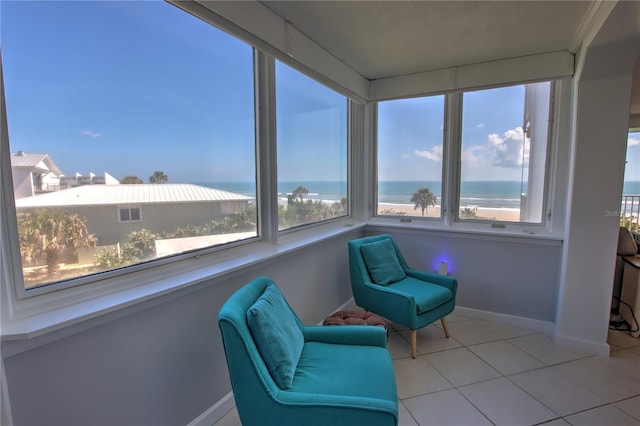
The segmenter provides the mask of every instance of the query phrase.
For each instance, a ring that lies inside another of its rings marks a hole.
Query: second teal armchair
[[[451,277],[412,269],[407,264],[402,254],[391,236],[385,234],[348,241],[351,283],[354,299],[357,305],[369,311],[382,316],[411,330],[412,357],[415,358],[417,353],[417,330],[426,326],[440,318],[446,337],[450,337],[445,318],[454,309],[457,289],[457,280]]]

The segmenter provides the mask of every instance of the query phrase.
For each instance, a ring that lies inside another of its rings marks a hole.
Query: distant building
[[[55,164],[48,154],[34,153],[26,153],[23,151],[19,151],[11,155],[11,163],[14,187],[14,195],[15,199],[34,196],[35,195],[83,185],[94,185],[98,184],[107,185],[114,185],[120,183],[117,179],[105,172],[103,176],[97,176],[92,173],[88,175],[82,175],[78,173],[72,176],[65,176]]]
[[[153,233],[170,232],[180,227],[193,226],[201,226],[221,217],[241,211],[254,201],[254,197],[191,184],[121,184],[117,185],[84,185],[15,200],[18,214],[41,208],[59,209],[76,213],[86,218],[88,231],[96,236],[100,246],[125,242],[131,232],[145,228]]]
[[[90,172],[89,175],[82,175],[77,173],[73,176],[62,176],[60,179],[60,184],[63,189],[67,189],[67,188],[85,185],[95,185],[99,184],[106,185],[116,185],[121,183],[117,179],[105,172],[103,176],[96,176],[94,173]]]
[[[11,155],[11,165],[12,169],[14,193],[15,199],[26,197],[30,197],[40,193],[59,190],[62,173],[59,169],[47,154],[29,153],[19,151]]]

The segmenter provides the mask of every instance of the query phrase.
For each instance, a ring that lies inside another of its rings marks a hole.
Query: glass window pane
[[[111,1],[27,2],[1,2],[2,56],[13,174],[25,284],[28,288],[257,236],[253,51],[252,47],[166,2],[115,2]],[[144,204],[145,218],[139,207],[118,209],[124,203]],[[57,227],[48,230],[40,226],[44,219],[53,220]],[[62,247],[47,243],[53,238],[66,240]]]
[[[441,217],[441,203],[444,113],[444,96],[428,97],[387,101],[378,103],[378,170],[377,215],[417,216],[437,218]]]
[[[279,230],[322,221],[347,215],[348,144],[347,139],[347,98],[339,94],[281,63],[276,61],[276,103],[279,219]]]
[[[543,216],[550,91],[550,82],[522,85],[463,93],[461,175],[458,216],[460,220],[471,220],[475,219],[518,222],[541,223]]]
[[[140,221],[141,218],[140,213],[140,209],[138,208],[131,208],[130,211],[131,220],[134,221]]]
[[[129,209],[125,208],[121,209],[120,210],[120,221],[122,222],[126,222],[130,220],[130,214]]]

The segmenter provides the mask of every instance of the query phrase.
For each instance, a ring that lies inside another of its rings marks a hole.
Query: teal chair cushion
[[[390,240],[382,240],[373,243],[363,244],[360,248],[365,263],[368,271],[375,284],[386,285],[402,280],[406,275],[397,257],[394,246]]]
[[[435,284],[427,282],[411,277],[406,278],[392,285],[393,289],[413,296],[415,299],[417,314],[419,315],[434,309],[452,300],[453,294],[448,288]]]
[[[286,390],[291,388],[298,361],[304,345],[304,337],[295,318],[281,294],[273,284],[269,284],[260,297],[247,311],[247,322],[257,347],[272,377],[279,387]]]
[[[301,355],[294,380],[292,391],[311,394],[327,394],[369,398],[380,400],[395,401],[397,397],[396,387],[389,385],[395,382],[394,372],[388,351],[385,347],[342,344],[333,344],[317,342],[307,342]]]

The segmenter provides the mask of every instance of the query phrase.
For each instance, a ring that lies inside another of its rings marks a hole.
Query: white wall
[[[619,210],[623,183],[632,75],[634,66],[640,52],[640,5],[636,2],[619,2],[590,45],[581,52],[575,89],[573,149],[570,196],[568,205],[563,267],[557,312],[556,341],[575,347],[603,353],[609,352],[606,344],[617,241],[619,217],[611,213]]]
[[[29,170],[21,168],[16,168],[12,170],[14,189],[14,195],[15,199],[27,197],[34,195],[33,184],[31,178],[31,174]]]
[[[368,226],[368,234],[388,233],[393,236],[409,265],[414,268],[435,272],[441,260],[448,263],[450,275],[458,278],[457,306],[504,315],[520,317],[548,323],[550,327],[555,320],[555,311],[562,250],[562,244],[560,240],[536,239],[528,237],[487,235],[455,232],[430,231],[373,226]]]

